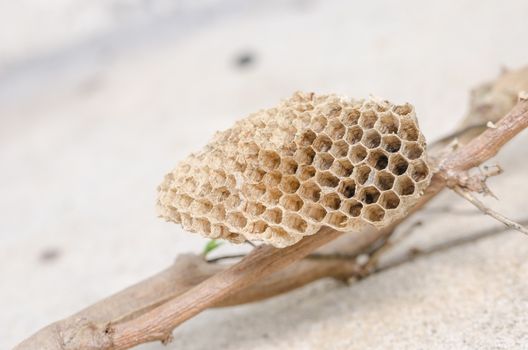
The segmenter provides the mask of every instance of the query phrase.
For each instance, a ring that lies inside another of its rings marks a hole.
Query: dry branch
[[[160,295],[159,290],[170,291],[169,285],[178,280],[180,269],[168,270],[140,284],[130,288],[67,319],[49,326],[19,345],[16,349],[21,350],[38,348],[46,350],[59,349],[63,350],[78,349],[105,349],[109,350],[126,349],[144,342],[155,340],[167,341],[175,326],[211,306],[228,305],[265,298],[267,293],[254,287],[252,297],[241,297],[246,293],[250,295],[251,286],[275,272],[290,266],[272,277],[283,282],[275,284],[274,294],[291,289],[314,280],[317,276],[298,278],[294,284],[283,281],[286,274],[306,274],[308,261],[297,262],[322,245],[335,239],[342,234],[329,229],[324,229],[319,234],[303,239],[300,243],[281,250],[269,247],[259,247],[241,261],[225,269],[221,265],[207,264],[208,272],[219,269],[212,275],[186,271],[185,278],[174,284],[173,289],[168,295]],[[495,128],[487,130],[481,135],[440,162],[439,171],[433,178],[430,186],[413,211],[417,210],[446,186],[462,186],[469,188],[470,178],[466,170],[479,165],[497,153],[503,145],[528,125],[528,100],[522,99],[507,116],[497,123]],[[373,234],[372,242],[392,232],[392,227]],[[357,267],[352,263],[344,273],[355,274]],[[181,267],[189,267],[183,263],[177,263]],[[321,268],[320,275],[327,273]]]

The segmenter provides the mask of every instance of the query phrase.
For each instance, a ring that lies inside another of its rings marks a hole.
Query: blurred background
[[[415,0],[394,1],[252,0],[52,0],[0,0],[0,348],[7,349],[42,327],[169,265],[180,252],[200,252],[206,240],[155,217],[156,188],[165,173],[187,154],[201,147],[214,133],[251,112],[274,105],[297,90],[344,94],[360,98],[370,94],[401,103],[414,103],[425,138],[432,140],[452,131],[466,110],[470,88],[496,77],[503,67],[517,68],[528,63],[528,2],[522,0],[502,2],[475,0],[430,2]],[[263,303],[206,312],[177,330],[169,349],[380,349],[389,348],[526,349],[528,342],[528,274],[526,238],[514,233],[395,269],[349,288],[327,280]],[[506,148],[500,161],[508,174],[491,182],[501,200],[492,206],[512,217],[522,217],[527,167],[519,159],[526,159],[527,136],[525,132]],[[496,224],[481,216],[430,217],[418,242]],[[448,193],[434,203],[470,208]],[[162,344],[150,344],[141,349],[163,349]],[[225,245],[222,252],[244,249]]]

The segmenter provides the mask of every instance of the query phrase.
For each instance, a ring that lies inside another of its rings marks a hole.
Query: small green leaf
[[[222,245],[225,242],[220,242],[214,239],[208,241],[204,248],[202,255],[205,257],[206,256],[211,252],[213,251]]]

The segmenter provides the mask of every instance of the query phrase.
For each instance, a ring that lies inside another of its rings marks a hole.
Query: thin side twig
[[[483,213],[492,217],[498,221],[502,223],[507,227],[514,230],[518,231],[528,236],[528,229],[516,222],[495,211],[487,206],[483,203],[471,193],[464,189],[459,186],[456,186],[452,188],[455,192],[468,201],[476,207]]]

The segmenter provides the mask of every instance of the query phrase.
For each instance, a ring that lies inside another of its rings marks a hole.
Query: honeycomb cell
[[[416,141],[418,140],[419,132],[416,124],[413,120],[409,119],[403,119],[400,121],[400,125],[399,136],[403,139],[409,141]]]
[[[419,158],[423,153],[423,149],[417,143],[411,142],[413,143],[409,142],[404,145],[402,152],[408,159],[413,160]]]
[[[262,169],[266,171],[273,171],[279,166],[281,159],[280,155],[277,152],[268,150],[264,150],[260,152],[259,153],[259,159],[262,165]]]
[[[367,111],[362,112],[360,117],[359,120],[359,124],[362,128],[369,129],[373,128],[377,120],[377,116],[375,112],[371,110],[367,110]]]
[[[362,142],[367,148],[371,149],[376,148],[380,145],[381,141],[381,135],[375,130],[369,130],[363,134]]]
[[[347,216],[339,212],[331,212],[333,213],[329,213],[326,220],[327,224],[333,227],[337,227],[339,228],[345,226],[347,220]]]
[[[385,191],[391,189],[393,186],[395,179],[395,177],[390,173],[386,171],[381,171],[376,174],[375,183],[376,187],[378,187],[381,191]]]
[[[378,122],[379,123],[378,127],[379,131],[383,134],[394,134],[398,132],[399,125],[399,121],[398,118],[391,113],[389,112],[381,116]]]
[[[358,109],[352,108],[351,109],[343,110],[341,119],[343,123],[346,127],[349,127],[357,125],[359,120],[360,115],[360,111]]]
[[[413,107],[409,104],[395,105],[383,100],[356,100],[334,95],[317,95],[313,93],[296,93],[276,107],[255,113],[239,121],[231,128],[218,133],[202,150],[190,155],[165,176],[158,189],[157,211],[166,220],[181,224],[185,230],[238,243],[248,240],[260,241],[279,247],[292,245],[307,235],[315,234],[324,225],[343,231],[359,231],[366,226],[384,227],[402,216],[418,199],[430,182],[432,171],[427,162],[425,141],[417,123]]]
[[[355,171],[353,175],[358,184],[363,185],[369,180],[372,170],[368,165],[360,165],[354,169]]]
[[[297,191],[300,186],[300,183],[296,176],[292,175],[288,175],[283,177],[280,184],[280,189],[285,192],[288,193],[293,193]]]
[[[384,135],[382,138],[382,148],[386,150],[387,152],[394,153],[399,151],[401,147],[401,141],[398,136],[394,135]]]
[[[313,143],[313,149],[318,152],[325,152],[329,151],[332,145],[332,138],[331,140],[329,136],[322,134],[317,137]]]
[[[295,174],[299,166],[295,160],[291,157],[286,157],[281,160],[281,163],[279,167],[279,171],[283,174],[288,174],[286,175]]]
[[[393,174],[398,176],[403,174],[407,171],[408,167],[408,163],[406,159],[402,156],[399,154],[392,154],[389,160],[389,168],[390,170]]]
[[[397,179],[394,188],[396,192],[400,195],[406,196],[411,195],[413,194],[415,189],[415,185],[413,181],[407,176],[402,176]]]
[[[354,180],[352,179],[344,179],[340,184],[338,190],[338,191],[343,197],[347,198],[351,198],[355,195],[356,189],[356,184]]]
[[[352,146],[349,152],[349,158],[352,162],[353,164],[357,164],[363,161],[367,156],[367,152],[366,148],[362,145],[361,144],[357,144],[357,145]]]
[[[388,164],[388,157],[383,150],[378,149],[376,150],[371,151],[368,157],[367,162],[370,166],[378,170],[382,170],[386,168]]]
[[[351,162],[347,159],[341,159],[334,161],[330,170],[339,177],[347,177],[351,175],[353,171],[354,168]]]
[[[360,202],[354,199],[349,199],[351,200],[346,200],[343,204],[342,210],[348,215],[352,217],[359,217],[361,214],[363,208],[363,204]]]
[[[326,171],[327,172],[322,172],[318,173],[316,178],[318,183],[321,187],[329,187],[331,188],[336,187],[339,183],[339,179],[330,172]]]
[[[321,194],[321,190],[319,186],[313,182],[306,182],[301,185],[301,186],[299,190],[299,195],[304,198],[310,200],[314,202],[318,202],[320,198]]]
[[[364,215],[366,220],[367,220],[374,223],[377,222],[382,221],[385,215],[385,211],[379,205],[375,204],[367,206],[366,206],[363,211],[363,215]]]
[[[267,209],[263,215],[262,214],[263,219],[271,223],[276,224],[280,224],[282,221],[283,214],[281,209],[277,208],[273,208],[271,209]]]
[[[378,189],[372,186],[367,186],[369,187],[362,188],[359,193],[359,200],[365,204],[369,204],[376,203],[380,197],[380,193]]]
[[[314,161],[313,163],[316,168],[316,169],[323,170],[328,170],[332,165],[334,161],[334,157],[331,154],[327,153],[318,153],[315,157]]]
[[[303,201],[298,195],[294,194],[289,194],[291,195],[285,195],[281,198],[280,202],[283,207],[287,210],[293,211],[295,212],[299,211],[302,207],[303,205]]]
[[[331,121],[330,121],[325,131],[328,136],[333,140],[337,140],[343,138],[344,135],[346,130],[345,126],[344,126],[337,118]]]
[[[331,193],[324,195],[322,199],[321,200],[321,204],[326,208],[335,210],[339,209],[339,208],[341,204],[341,199],[340,199],[338,194],[334,193]]]
[[[299,178],[301,181],[305,181],[315,176],[315,175],[317,171],[314,166],[310,165],[302,165],[298,170]]]
[[[400,200],[397,194],[392,191],[382,193],[378,203],[384,208],[387,209],[393,209],[397,208],[400,203]]]
[[[295,153],[294,158],[297,163],[300,164],[312,164],[313,161],[315,156],[315,151],[310,147],[306,147],[308,148],[298,149]]]
[[[410,175],[413,180],[417,182],[423,181],[425,179],[429,176],[429,170],[426,164],[423,160],[420,159],[413,162],[412,161]]]
[[[289,228],[301,233],[305,232],[307,228],[307,224],[305,220],[300,216],[295,214],[289,213],[284,216],[283,224]]]
[[[356,125],[354,125],[347,130],[346,137],[346,141],[351,145],[360,142],[363,136],[363,130],[360,126]]]
[[[332,146],[330,152],[334,157],[338,158],[342,158],[347,156],[349,148],[349,146],[346,141],[342,140],[339,140],[332,144]]]
[[[303,132],[297,141],[298,145],[302,147],[307,147],[312,145],[317,136],[317,134],[312,130],[308,129]]]

